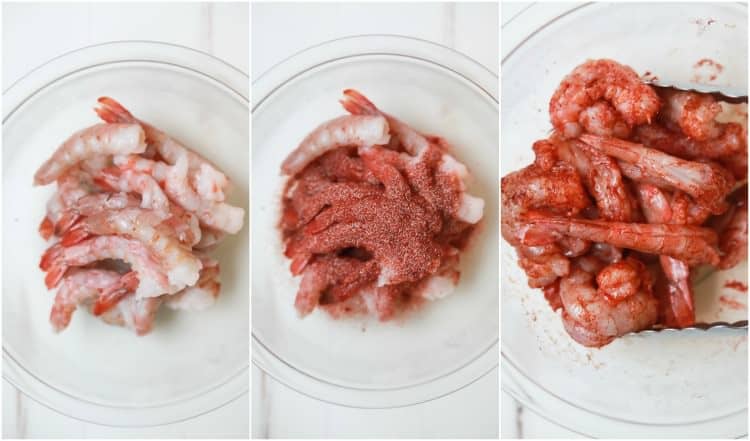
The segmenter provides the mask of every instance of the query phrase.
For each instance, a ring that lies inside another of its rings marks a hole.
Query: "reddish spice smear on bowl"
[[[722,295],[719,299],[720,303],[725,306],[731,309],[736,310],[746,310],[748,306],[728,296]]]
[[[693,69],[698,70],[690,80],[694,82],[711,81],[715,81],[723,71],[725,67],[720,63],[708,58],[702,58],[694,64]],[[708,78],[704,78],[704,74],[708,74]],[[706,70],[709,72],[700,72],[700,70]]]
[[[725,282],[724,287],[728,288],[733,289],[740,292],[747,293],[748,289],[747,285],[737,280],[729,280]]]

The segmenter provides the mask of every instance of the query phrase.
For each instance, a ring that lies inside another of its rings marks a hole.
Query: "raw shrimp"
[[[98,124],[75,133],[59,147],[53,154],[36,172],[34,178],[34,185],[45,185],[53,182],[71,168],[83,161],[101,155],[134,154],[145,152],[145,134],[138,124]]]
[[[706,263],[716,266],[719,262],[719,256],[715,247],[718,240],[716,234],[711,229],[685,225],[624,223],[568,218],[535,213],[530,213],[523,217],[519,235],[523,244],[529,246],[543,245],[554,242],[560,235],[567,235],[595,242],[601,242],[616,246],[653,254],[666,255],[685,261],[690,265],[696,265]]]
[[[118,259],[127,262],[138,275],[139,284],[135,294],[140,298],[155,297],[167,293],[175,292],[169,282],[169,278],[165,270],[156,260],[148,248],[140,241],[117,236],[99,236],[66,248],[60,244],[56,244],[48,249],[42,257],[40,264],[40,268],[48,273],[44,280],[49,289],[58,284],[70,267],[81,267],[104,259]]]
[[[667,304],[662,306],[671,310],[664,316],[670,318],[666,325],[676,327],[686,327],[695,324],[694,296],[690,279],[690,269],[686,262],[669,256],[659,256],[660,263],[668,282],[665,299]],[[638,184],[638,192],[644,214],[648,222],[657,224],[678,223],[684,223],[687,219],[687,206],[683,204],[682,213],[678,213],[679,209],[676,203],[670,201],[666,195],[658,188],[647,184]]]
[[[629,259],[610,265],[601,270],[596,280],[600,282],[598,290],[594,285],[594,275],[576,265],[571,271],[570,275],[561,279],[559,287],[559,295],[563,308],[562,318],[566,330],[574,340],[585,346],[598,347],[608,344],[615,338],[628,333],[650,328],[655,324],[658,316],[656,299],[652,294],[652,282],[643,268],[643,264],[634,259]]]
[[[589,133],[601,136],[611,136],[624,139],[628,138],[632,128],[620,118],[616,111],[607,101],[601,100],[595,103],[591,106],[581,111],[578,121],[584,130]]]
[[[324,256],[317,259],[305,268],[298,292],[295,301],[295,307],[299,315],[303,317],[312,312],[319,303],[337,303],[361,291],[363,287],[373,284],[378,279],[379,269],[376,260],[363,261],[350,257]]]
[[[381,111],[363,95],[353,89],[348,89],[343,92],[345,97],[340,101],[344,108],[354,115],[360,115],[381,116],[386,118],[391,134],[408,155],[400,155],[401,160],[409,164],[404,168],[412,168],[411,175],[422,175],[412,180],[418,185],[426,180],[423,169],[429,168],[427,157],[433,146],[437,147],[439,157],[437,169],[437,180],[442,180],[446,188],[455,187],[458,196],[458,200],[453,213],[458,219],[471,224],[477,223],[483,217],[484,201],[466,192],[466,180],[468,176],[468,171],[465,166],[445,151],[448,145],[444,139],[437,137],[431,137],[423,135],[407,124],[388,114]],[[423,187],[421,193],[430,194]]]
[[[660,102],[658,95],[650,86],[642,83],[637,73],[632,69],[611,60],[590,60],[575,68],[561,83],[550,100],[549,111],[553,126],[568,139],[578,137],[582,132],[581,122],[583,112],[593,106],[601,106],[600,100],[604,99],[616,110],[620,118],[630,127],[651,121],[659,110]],[[597,107],[592,112],[602,112]],[[584,114],[583,118],[584,122],[589,117]],[[594,128],[594,124],[588,123],[589,127]]]
[[[702,141],[688,137],[683,134],[675,132],[657,124],[650,124],[638,126],[634,130],[634,140],[654,149],[660,150],[668,154],[688,159],[701,158],[715,159],[734,155],[747,150],[747,135],[741,125],[734,123],[726,123],[717,137]]]
[[[129,275],[123,275],[113,271],[94,269],[85,269],[72,272],[63,279],[58,290],[53,307],[50,314],[50,321],[55,331],[60,332],[68,326],[75,311],[79,305],[90,305],[101,295],[123,295],[134,291],[138,281]]]
[[[220,270],[218,261],[207,257],[201,259],[202,267],[199,278],[195,285],[186,288],[175,294],[169,295],[164,297],[164,305],[169,308],[175,310],[184,310],[197,311],[206,309],[214,304],[219,295],[221,285],[219,279]]]
[[[232,234],[239,232],[243,225],[244,215],[244,209],[230,205],[224,202],[218,202],[201,198],[188,184],[187,180],[188,166],[187,161],[183,156],[170,169],[165,182],[165,191],[169,197],[187,211],[195,214],[201,223],[212,228]]]
[[[168,217],[170,212],[170,205],[169,200],[157,181],[147,174],[131,170],[123,170],[116,167],[108,167],[100,172],[94,179],[98,184],[114,191],[123,192],[132,192],[141,195],[141,207],[152,210],[160,216],[164,218]]]
[[[730,195],[731,206],[727,212],[718,217],[711,220],[710,225],[719,233],[719,247],[723,254],[719,266],[720,269],[728,269],[733,267],[743,260],[747,259],[748,249],[747,233],[748,227],[747,196],[747,185],[744,185]]]
[[[179,157],[175,164],[171,166],[158,161],[140,157],[131,156],[129,157],[116,157],[115,162],[123,169],[138,173],[142,173],[150,175],[163,186],[168,197],[179,205],[185,210],[196,215],[201,223],[218,230],[228,232],[232,234],[237,233],[242,226],[245,212],[242,208],[232,206],[226,203],[204,198],[192,188],[189,182],[189,173],[188,160],[184,157]]]
[[[661,88],[659,94],[664,103],[659,114],[667,123],[680,128],[682,132],[690,138],[699,141],[717,138],[722,132],[722,126],[714,120],[722,110],[721,106],[711,95],[670,89]]]
[[[531,209],[540,209],[554,213],[570,216],[575,215],[591,204],[579,176],[571,166],[562,162],[557,164],[548,171],[543,170],[533,164],[519,171],[514,172],[502,178],[501,182],[502,204],[502,236],[511,244],[518,245],[517,232],[521,226],[518,220],[523,213]]]
[[[578,151],[585,156],[589,165],[583,174],[580,166],[578,171],[583,175],[588,189],[596,201],[600,216],[606,220],[625,222],[634,220],[632,198],[623,180],[620,169],[615,161],[605,154],[581,142],[574,141],[570,143],[572,151]],[[579,165],[584,161],[577,160]]]
[[[323,154],[336,148],[348,146],[367,146],[387,144],[390,138],[388,131],[388,124],[385,118],[379,115],[348,115],[333,119],[321,125],[305,137],[296,149],[282,162],[282,171],[287,175],[292,176],[300,172],[310,163]]]
[[[131,207],[136,207],[140,205],[140,200],[136,197],[128,193],[120,192],[118,193],[97,193],[82,197],[66,209],[58,216],[58,220],[54,225],[54,231],[55,235],[60,236],[66,232],[82,217],[91,216],[103,211],[121,209]]]
[[[150,252],[158,261],[167,274],[170,286],[169,292],[175,292],[196,283],[198,279],[201,266],[200,260],[191,253],[190,249],[181,244],[172,229],[161,223],[163,219],[152,211],[138,208],[128,208],[119,210],[108,210],[86,218],[79,223],[64,236],[61,241],[63,246],[71,246],[92,235],[104,236],[111,235],[121,235],[138,240],[147,247]]]
[[[615,158],[634,164],[647,175],[663,181],[675,188],[680,189],[716,212],[720,212],[727,207],[723,202],[725,197],[734,184],[734,180],[730,173],[721,167],[715,164],[683,160],[654,149],[647,148],[642,145],[613,138],[604,138],[591,135],[581,135],[580,140]]]
[[[123,106],[112,98],[101,96],[98,100],[101,106],[95,109],[100,118],[110,123],[124,122],[141,124],[145,133],[148,146],[154,150],[171,165],[176,164],[179,159],[183,158],[188,161],[191,185],[204,199],[214,201],[224,201],[230,185],[229,179],[210,161],[183,145],[160,130],[145,122],[137,119]]]
[[[135,331],[137,335],[142,336],[149,333],[152,330],[157,312],[163,301],[162,297],[152,298],[139,298],[135,295],[131,295],[126,296],[113,307],[100,315],[100,319],[109,324],[126,327]]]

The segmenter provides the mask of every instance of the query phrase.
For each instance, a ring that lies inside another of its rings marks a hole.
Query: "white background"
[[[299,4],[291,5],[258,3],[252,5],[252,76],[256,77],[275,64],[296,52],[312,45],[342,36],[373,33],[388,33],[414,36],[442,44],[464,52],[497,74],[499,61],[498,27],[498,7],[496,3],[470,4],[399,4],[395,3],[361,4]],[[391,410],[367,410],[349,409],[323,403],[301,395],[274,381],[253,367],[253,410],[252,437],[309,437],[326,438],[343,437],[496,438],[498,434],[498,378],[496,370],[465,389],[447,397],[417,406]]]
[[[245,72],[249,72],[249,32],[248,21],[249,9],[246,3],[222,4],[161,4],[157,3],[135,4],[73,4],[49,3],[43,4],[5,4],[3,6],[3,44],[2,85],[4,90],[25,73],[44,62],[65,52],[96,43],[117,40],[156,40],[184,45],[212,54],[234,65]],[[22,395],[12,386],[3,380],[3,438],[38,437],[114,438],[119,437],[247,437],[249,430],[249,403],[247,393],[220,410],[184,423],[145,429],[119,429],[104,427],[67,418],[36,403]]]

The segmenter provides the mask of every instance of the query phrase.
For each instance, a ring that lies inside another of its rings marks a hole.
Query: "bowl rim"
[[[72,419],[107,427],[128,428],[156,427],[186,421],[224,407],[249,392],[249,361],[237,369],[221,382],[180,398],[146,405],[116,405],[98,402],[80,397],[51,384],[29,370],[14,357],[11,349],[7,348],[5,339],[2,340],[3,362],[16,369],[21,378],[12,378],[8,373],[8,367],[3,366],[2,378],[27,397],[47,408]],[[172,67],[187,71],[214,82],[233,94],[249,108],[249,93],[229,84],[226,80],[196,68],[196,64],[208,62],[230,71],[233,76],[243,79],[242,87],[246,88],[249,81],[248,74],[227,61],[201,50],[178,44],[152,40],[112,40],[84,46],[67,51],[44,62],[22,75],[3,91],[3,100],[23,87],[33,76],[40,75],[46,79],[40,84],[33,85],[32,90],[21,97],[16,97],[2,119],[3,126],[27,101],[54,84],[71,76],[94,68],[125,63],[145,63]],[[98,421],[94,418],[83,417],[49,403],[58,399],[49,400],[32,391],[33,387],[21,383],[29,381],[63,398],[98,411],[116,411],[120,414],[129,413],[128,418],[138,419],[142,410],[151,411],[158,409],[172,410],[169,417],[148,423],[115,423]],[[171,61],[159,61],[152,52],[142,58],[134,57],[124,58],[114,54],[118,47],[134,52],[157,51],[171,51]],[[101,57],[96,51],[112,48],[112,54],[104,61],[78,61],[72,65],[58,65],[73,57],[88,53]],[[226,397],[215,404],[195,410],[179,409],[179,406],[191,405],[211,393],[223,393]],[[223,392],[227,387],[238,390],[233,393]],[[180,64],[174,57],[185,63]]]
[[[645,427],[677,427],[684,426],[684,423],[650,423],[608,415],[579,405],[557,395],[535,381],[525,374],[523,369],[504,352],[501,345],[501,355],[502,363],[507,363],[512,368],[512,372],[504,368],[504,375],[520,375],[522,379],[529,382],[552,398],[557,400],[566,405],[608,420]],[[598,7],[603,7],[607,4],[588,2],[571,7],[549,19],[544,23],[535,28],[516,44],[501,60],[501,69],[520,48],[560,20],[585,8]],[[529,402],[512,388],[505,385],[501,374],[501,388],[519,403],[545,419],[573,432],[587,436],[591,435],[569,427],[566,422],[561,422],[556,418],[545,413],[537,406]],[[744,408],[721,416],[697,420],[689,424],[699,424],[720,421],[738,414],[747,412],[747,401]],[[528,5],[502,24],[501,29],[522,16],[529,14],[538,3],[533,3]],[[728,2],[727,5],[733,5],[739,10],[743,10],[747,13],[748,3],[734,2]],[[738,436],[739,439],[747,434]]]
[[[327,40],[302,49],[274,64],[252,81],[254,91],[252,109],[253,114],[280,88],[304,74],[329,63],[354,58],[370,56],[390,56],[401,57],[425,63],[445,70],[460,77],[482,92],[499,107],[498,90],[492,90],[498,87],[499,76],[487,67],[470,56],[455,49],[433,41],[407,35],[370,33],[346,36]],[[391,394],[423,388],[462,372],[487,356],[499,347],[499,324],[497,335],[491,343],[466,362],[448,372],[417,383],[391,388],[366,388],[341,385],[306,372],[291,364],[271,350],[251,329],[253,345],[252,358],[253,364],[265,374],[295,391],[318,401],[349,408],[370,409],[389,409],[412,406],[435,400],[461,390],[479,380],[498,368],[499,358],[492,361],[491,366],[472,376],[470,380],[459,386],[446,391],[428,393],[426,398],[414,399],[403,399],[398,404],[388,405],[371,405],[347,402],[318,396],[286,381],[255,357],[256,350],[262,351],[271,356],[273,361],[296,374],[300,374],[318,385],[331,388],[329,392],[341,391],[362,394]],[[465,73],[434,59],[412,54],[416,50],[402,46],[397,50],[391,46],[403,43],[420,46],[424,50],[440,51],[454,57],[492,79],[492,84],[487,85]],[[280,71],[287,69],[301,57],[329,49],[346,51],[345,45],[359,42],[367,46],[369,50],[338,56],[327,54],[314,62],[308,61],[301,66],[296,66],[294,72],[275,82],[270,86],[263,84]],[[266,87],[260,97],[254,90],[262,85]],[[369,46],[378,46],[383,49],[373,49]]]

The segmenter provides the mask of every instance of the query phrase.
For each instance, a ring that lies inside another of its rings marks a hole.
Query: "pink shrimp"
[[[666,255],[685,261],[691,266],[706,263],[714,265],[719,264],[719,256],[715,247],[718,240],[716,234],[711,229],[685,225],[649,224],[609,222],[595,220],[575,219],[536,213],[530,213],[522,218],[522,227],[518,233],[522,243],[530,247],[552,243],[561,235],[566,235],[596,242],[601,242],[623,248],[627,248],[646,253]]]
[[[220,268],[217,260],[205,257],[201,259],[202,267],[198,281],[192,286],[187,287],[181,291],[164,297],[164,305],[169,308],[175,310],[185,310],[196,311],[203,310],[213,305],[218,297],[220,292],[221,284],[219,280]]]
[[[664,316],[670,318],[667,326],[682,327],[692,326],[695,322],[694,296],[690,279],[690,269],[686,262],[669,256],[661,255],[660,263],[668,282],[665,299],[663,307],[672,309]],[[638,192],[644,214],[648,222],[657,224],[678,223],[684,223],[687,219],[687,205],[670,202],[665,194],[658,188],[647,184],[638,184]],[[678,213],[678,205],[682,205],[682,213]]]
[[[169,200],[160,186],[150,175],[130,170],[122,170],[116,167],[109,167],[102,170],[94,179],[100,185],[113,191],[138,193],[141,197],[141,207],[152,210],[156,213],[165,218],[169,216],[170,208]]]
[[[448,145],[444,139],[437,137],[425,136],[407,124],[380,110],[362,94],[351,88],[343,91],[345,97],[340,101],[344,108],[354,115],[368,115],[378,117],[384,117],[395,141],[399,143],[409,155],[399,155],[401,161],[409,164],[413,168],[425,167],[424,163],[433,145],[439,152],[439,164],[437,168],[437,178],[444,186],[449,188],[454,187],[458,197],[454,215],[460,220],[473,224],[477,223],[483,216],[484,200],[470,194],[466,190],[467,168],[452,156],[446,152]],[[424,179],[414,179],[415,183]]]
[[[663,181],[675,188],[680,189],[716,212],[720,212],[727,207],[722,202],[734,183],[734,179],[728,171],[715,164],[683,160],[654,149],[648,148],[642,145],[613,138],[604,138],[591,135],[583,135],[579,138],[587,144],[609,155],[632,164],[637,164],[638,168],[650,176]]]
[[[187,211],[195,214],[203,225],[232,234],[239,232],[243,226],[244,214],[244,209],[222,202],[211,201],[200,197],[189,185],[187,181],[188,166],[186,158],[181,158],[170,168],[165,181],[165,191],[169,197]]]
[[[59,332],[67,328],[75,311],[79,305],[90,305],[102,295],[123,295],[134,291],[137,285],[137,278],[132,277],[131,273],[124,275],[112,271],[97,269],[76,270],[65,276],[58,290],[53,307],[50,314],[50,321],[55,331]]]
[[[110,123],[137,123],[143,128],[149,148],[154,150],[168,163],[174,166],[181,157],[187,160],[190,171],[191,186],[199,193],[202,198],[212,201],[224,201],[231,182],[217,167],[208,160],[197,153],[186,147],[160,130],[149,124],[134,117],[127,109],[114,99],[107,97],[101,97],[97,100],[101,106],[95,109],[100,118]]]
[[[151,298],[139,298],[135,295],[131,294],[126,296],[116,303],[115,306],[102,313],[99,317],[102,321],[112,325],[121,326],[131,329],[139,336],[146,335],[152,330],[158,310],[163,302],[163,297]]]
[[[48,288],[56,287],[69,268],[83,266],[106,259],[115,259],[125,261],[138,275],[139,284],[136,293],[139,298],[148,297],[153,297],[172,292],[168,275],[144,244],[139,241],[118,236],[100,236],[87,240],[70,247],[63,247],[60,243],[50,247],[43,255],[39,267],[46,272],[45,282]]]
[[[328,151],[347,146],[366,146],[387,144],[390,138],[388,132],[388,124],[383,116],[377,115],[348,115],[333,119],[324,123],[308,134],[294,151],[288,155],[282,164],[282,171],[287,175],[292,176],[300,172],[310,163]]]
[[[553,126],[568,139],[578,137],[582,132],[581,120],[583,112],[595,105],[593,112],[602,112],[595,106],[601,106],[600,100],[604,99],[609,103],[629,127],[651,121],[659,110],[660,102],[658,95],[650,86],[642,83],[637,73],[632,69],[611,60],[590,60],[575,68],[561,83],[550,100],[549,111]],[[584,123],[588,117],[584,113],[583,117]],[[592,129],[594,124],[587,124]]]
[[[722,110],[721,106],[711,95],[670,89],[661,88],[659,93],[664,103],[659,114],[667,123],[680,128],[685,135],[694,140],[703,141],[718,137],[722,131],[721,125],[714,120]]]
[[[60,236],[67,232],[82,217],[91,216],[103,211],[120,209],[140,206],[140,199],[127,193],[120,192],[118,193],[97,193],[82,197],[65,210],[59,217],[58,221],[53,226],[55,235]]]
[[[62,246],[71,246],[92,235],[106,236],[111,235],[123,235],[137,240],[144,244],[158,261],[167,274],[170,286],[169,292],[173,292],[194,284],[198,279],[201,266],[200,260],[191,253],[190,249],[180,243],[174,231],[162,223],[163,219],[152,211],[138,208],[127,208],[119,210],[107,210],[86,218],[81,221],[62,238],[61,242]]]
[[[634,259],[630,258],[623,261],[607,266],[600,271],[596,278],[598,289],[594,285],[594,275],[577,265],[571,271],[570,275],[561,279],[559,287],[559,295],[563,308],[563,323],[566,330],[574,340],[585,346],[598,347],[608,344],[615,338],[631,332],[647,329],[654,325],[658,317],[657,307],[658,303],[652,292],[653,283],[642,263]]]
[[[36,172],[34,178],[34,185],[45,185],[53,182],[71,168],[83,161],[100,155],[133,154],[142,153],[145,149],[145,134],[138,124],[98,124],[75,133],[59,147],[53,154]]]
[[[648,147],[659,150],[668,154],[688,159],[701,158],[713,159],[731,156],[747,150],[747,136],[743,127],[736,123],[728,123],[720,129],[720,135],[707,140],[700,140],[691,138],[681,133],[675,132],[657,124],[640,125],[634,129],[634,140],[643,144]]]

